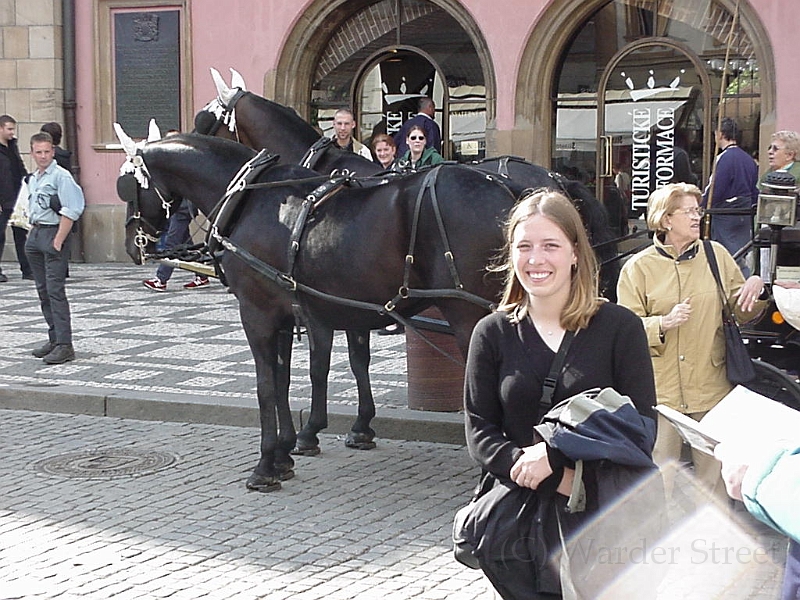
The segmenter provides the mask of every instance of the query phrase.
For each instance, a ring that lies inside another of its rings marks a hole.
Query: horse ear
[[[162,139],[162,135],[154,117],[150,119],[149,126],[147,142],[153,142]]]
[[[231,88],[238,88],[243,91],[248,91],[244,80],[242,76],[239,72],[232,68],[230,68],[231,76]]]
[[[211,69],[212,80],[213,78],[217,91],[217,96],[221,103],[226,107],[235,94],[235,91],[231,90],[224,81],[220,73],[212,67]]]
[[[120,124],[115,122],[113,125],[117,136],[127,156],[132,157],[136,155],[136,144],[132,138],[125,133]]]

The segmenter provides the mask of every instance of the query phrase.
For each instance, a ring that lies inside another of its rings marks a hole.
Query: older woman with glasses
[[[403,155],[399,161],[401,167],[413,170],[417,170],[423,167],[439,164],[444,161],[443,157],[433,147],[426,147],[426,134],[422,127],[418,125],[413,125],[409,131],[406,139],[409,150]]]
[[[786,171],[795,176],[796,180],[800,183],[800,162],[798,162],[798,156],[800,156],[800,134],[794,131],[784,130],[773,133],[771,140],[771,144],[768,148],[768,158],[770,171]],[[765,175],[760,179],[763,182]]]
[[[648,201],[647,225],[654,232],[653,245],[634,256],[623,266],[618,285],[618,302],[630,309],[642,319],[647,335],[655,377],[658,402],[699,420],[733,388],[726,376],[724,336],[722,326],[722,301],[700,237],[703,210],[699,206],[701,191],[693,185],[677,183],[667,185],[653,192]],[[763,281],[757,275],[746,279],[729,252],[718,242],[710,242],[715,255],[726,300],[738,319],[746,321],[755,317],[765,304]],[[662,468],[680,457],[682,441],[674,428],[659,414],[658,432],[652,458]],[[721,479],[719,463],[712,457],[693,450],[692,458],[696,477],[707,489],[721,498],[725,496],[725,489]],[[670,478],[665,476],[665,484],[669,493],[673,487]]]
[[[769,165],[769,172],[778,171],[787,172],[794,176],[798,186],[800,186],[800,147],[800,135],[797,131],[785,130],[774,132],[771,137],[771,142],[767,150]],[[763,246],[760,250],[760,262],[761,274],[764,279],[769,280],[772,275],[768,270],[771,263],[770,248]],[[763,185],[768,173],[764,173],[759,181],[759,187],[761,191],[765,191]],[[762,225],[762,230],[759,235],[763,239],[768,239],[767,227]],[[779,262],[782,257],[779,250],[778,257]]]

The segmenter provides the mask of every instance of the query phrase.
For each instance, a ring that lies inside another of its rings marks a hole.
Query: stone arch
[[[538,164],[549,165],[554,123],[552,102],[558,69],[564,52],[575,34],[587,19],[604,5],[608,4],[610,0],[564,0],[551,4],[542,13],[532,30],[522,54],[517,81],[515,100],[516,118],[513,153],[523,156]],[[739,4],[739,24],[755,45],[756,55],[762,76],[761,139],[768,139],[774,128],[776,95],[774,58],[768,34],[756,13],[748,2]],[[715,0],[732,14],[736,8],[737,0]]]
[[[286,39],[276,69],[265,74],[264,87],[264,96],[293,107],[306,119],[310,118],[311,109],[310,105],[312,80],[320,56],[331,37],[350,16],[376,2],[376,0],[313,0],[296,22]],[[470,38],[475,48],[482,67],[486,90],[487,123],[493,122],[496,109],[496,77],[489,49],[479,26],[465,8],[456,0],[427,0],[432,4],[446,11],[464,30]]]

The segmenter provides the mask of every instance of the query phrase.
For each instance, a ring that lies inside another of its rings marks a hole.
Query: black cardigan
[[[466,438],[470,454],[482,468],[502,479],[508,479],[511,467],[522,452],[521,448],[534,444],[534,428],[548,408],[539,406],[543,381],[556,354],[544,344],[529,319],[517,325],[510,323],[507,312],[496,312],[482,319],[476,326],[471,339],[465,378],[465,402]],[[620,393],[630,397],[640,414],[655,419],[656,394],[647,340],[640,318],[626,308],[605,302],[586,329],[579,331],[573,340],[553,396],[554,404],[590,388],[612,387]]]

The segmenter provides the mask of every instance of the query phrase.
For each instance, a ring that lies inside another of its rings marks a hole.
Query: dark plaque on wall
[[[180,15],[179,11],[159,11],[155,12],[127,12],[114,14],[115,87],[116,95],[116,119],[127,133],[135,138],[147,137],[149,119],[155,118],[162,132],[172,128],[180,129]]]

